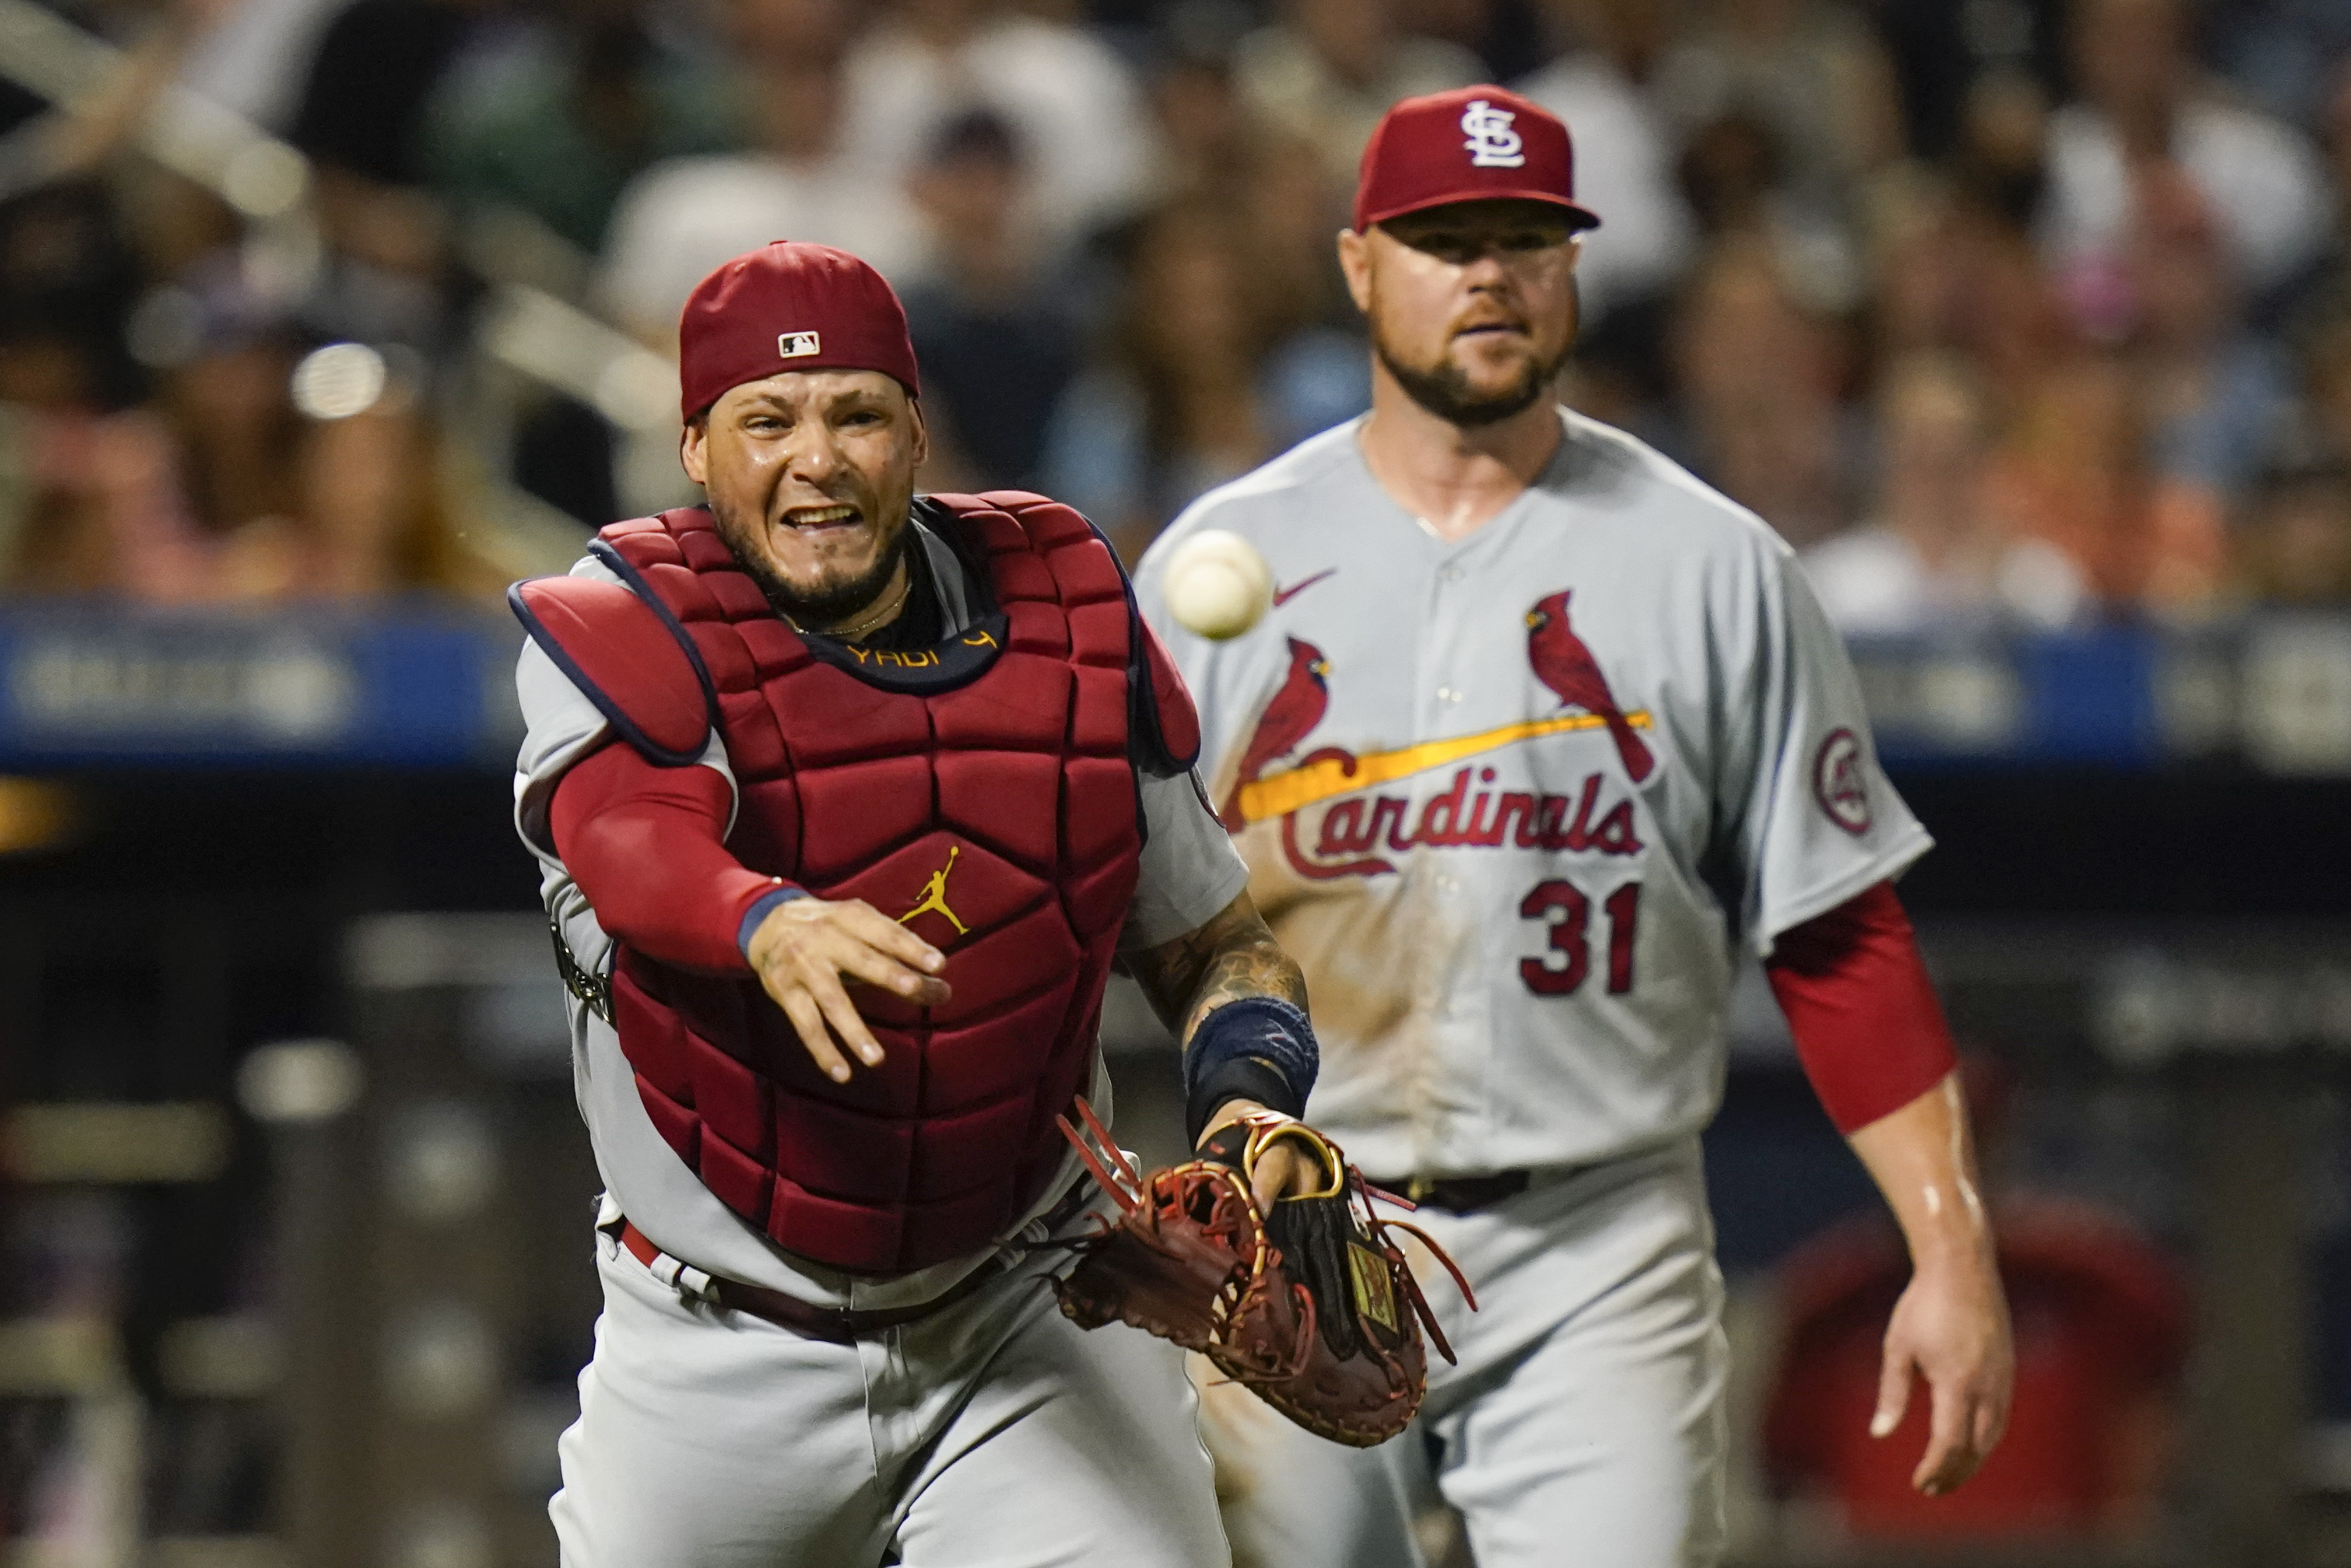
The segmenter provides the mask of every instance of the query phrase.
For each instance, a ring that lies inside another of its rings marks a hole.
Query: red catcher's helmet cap
[[[919,396],[918,372],[903,306],[889,284],[866,262],[844,251],[811,243],[778,241],[726,262],[696,286],[684,308],[680,324],[681,408],[689,421],[733,387],[789,371],[871,370],[889,374],[903,384],[910,396]]]
[[[1353,220],[1356,231],[1422,208],[1462,201],[1521,199],[1563,207],[1574,230],[1597,227],[1601,218],[1573,200],[1573,152],[1567,128],[1559,119],[1531,100],[1499,87],[1482,85],[1401,100],[1388,110],[1369,138],[1362,160]]]

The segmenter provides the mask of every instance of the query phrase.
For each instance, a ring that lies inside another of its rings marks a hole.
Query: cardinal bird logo
[[[1562,591],[1541,599],[1526,617],[1529,632],[1529,655],[1535,675],[1567,706],[1578,706],[1604,722],[1628,773],[1635,784],[1646,780],[1655,767],[1653,755],[1617,705],[1595,659],[1570,625],[1568,607],[1572,591]]]
[[[1236,779],[1218,817],[1229,832],[1238,832],[1246,825],[1239,800],[1242,788],[1257,780],[1266,766],[1293,750],[1323,720],[1329,703],[1327,678],[1331,668],[1319,648],[1295,637],[1287,639],[1290,663],[1282,683],[1266,707],[1245,750]]]

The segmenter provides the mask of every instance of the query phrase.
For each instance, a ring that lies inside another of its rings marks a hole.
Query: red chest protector
[[[916,513],[977,567],[990,605],[973,625],[931,650],[893,654],[798,635],[772,610],[699,508],[614,525],[592,547],[632,591],[580,579],[545,579],[517,592],[526,624],[629,739],[655,762],[690,766],[716,726],[739,788],[728,848],[747,869],[795,882],[822,899],[863,899],[946,952],[951,1002],[922,1010],[871,988],[853,992],[886,1057],[839,1084],[823,1075],[756,980],[688,973],[622,946],[611,976],[614,1024],[651,1119],[675,1152],[729,1207],[784,1248],[829,1266],[867,1274],[909,1271],[986,1247],[1040,1197],[1066,1149],[1053,1122],[1092,1076],[1102,995],[1139,869],[1136,762],[1165,774],[1191,765],[1197,727],[1179,678],[1136,614],[1116,557],[1080,515],[1040,497],[926,497]]]

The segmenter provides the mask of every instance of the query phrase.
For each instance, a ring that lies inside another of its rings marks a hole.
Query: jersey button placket
[[[1441,623],[1450,626],[1440,734],[1448,736],[1486,729],[1511,716],[1493,711],[1495,676],[1514,654],[1519,617],[1495,603],[1496,584],[1513,581],[1494,557],[1508,515],[1495,518],[1461,548],[1478,552],[1479,570],[1457,559],[1440,568],[1436,600]],[[1458,966],[1438,977],[1437,1020],[1459,1091],[1452,1099],[1458,1124],[1451,1140],[1457,1147],[1480,1148],[1510,1117],[1502,1113],[1499,1045],[1489,1018],[1488,965],[1495,958],[1472,937],[1466,939]],[[1483,849],[1452,850],[1439,888],[1448,924],[1467,933],[1487,930],[1495,867]],[[1494,622],[1506,621],[1512,643],[1497,657]],[[1479,708],[1471,713],[1465,679],[1482,674]],[[1491,778],[1472,771],[1469,799],[1494,788]]]
[[[1425,1002],[1441,1030],[1449,1025],[1454,1010],[1449,977],[1440,970],[1433,974],[1425,995]],[[1440,870],[1429,878],[1435,900],[1439,907],[1439,923],[1449,921],[1458,900],[1459,880],[1451,872]]]
[[[1462,979],[1450,957],[1452,943],[1432,942],[1426,948],[1420,990],[1430,1040],[1429,1092],[1423,1095],[1416,1140],[1424,1166],[1455,1164],[1465,1133],[1474,1137],[1476,1130],[1452,1126],[1449,1119],[1485,1104],[1490,1071],[1489,1045],[1467,1028],[1476,1009],[1464,1003]],[[1467,695],[1461,677],[1477,664],[1465,651],[1469,627],[1480,612],[1465,588],[1469,573],[1458,561],[1447,561],[1434,572],[1419,642],[1426,719],[1416,739],[1435,740],[1458,736],[1467,727],[1462,712]],[[1478,928],[1476,913],[1464,907],[1475,877],[1459,863],[1462,850],[1424,846],[1414,852],[1426,858],[1428,911],[1443,929]],[[1456,771],[1448,767],[1427,776],[1416,810],[1426,812],[1427,799],[1447,788]],[[1458,1086],[1452,1094],[1436,1092],[1447,1083]]]
[[[1421,1090],[1411,1097],[1412,1138],[1416,1168],[1427,1169],[1445,1144],[1443,1085],[1451,1078],[1454,1044],[1448,1021],[1447,990],[1450,979],[1438,943],[1423,943],[1416,956],[1414,981],[1426,1045],[1418,1065]],[[1447,563],[1433,573],[1416,634],[1416,742],[1438,738],[1451,733],[1458,692],[1449,680],[1447,588],[1458,579],[1458,569]],[[1426,846],[1413,850],[1416,863],[1409,873],[1423,881],[1419,895],[1424,915],[1441,921],[1451,914],[1450,876],[1434,862],[1444,852]],[[1425,819],[1431,795],[1443,787],[1432,774],[1415,779],[1410,795],[1416,820]]]

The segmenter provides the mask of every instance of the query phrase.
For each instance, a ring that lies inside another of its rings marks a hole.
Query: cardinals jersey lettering
[[[1741,949],[1766,955],[1775,936],[1908,866],[1930,842],[1879,770],[1851,666],[1784,545],[1757,518],[1625,434],[1562,410],[1566,438],[1545,475],[1490,522],[1449,544],[1402,510],[1369,475],[1351,423],[1198,500],[1153,547],[1137,577],[1142,605],[1191,684],[1207,735],[1202,766],[1220,817],[1249,863],[1251,893],[1309,980],[1323,1067],[1309,1113],[1375,1174],[1444,1176],[1609,1159],[1696,1133],[1717,1110],[1726,1062],[1729,992]],[[1202,527],[1239,532],[1265,553],[1278,584],[1301,584],[1245,636],[1215,643],[1182,629],[1165,611],[1162,575],[1170,550]]]

